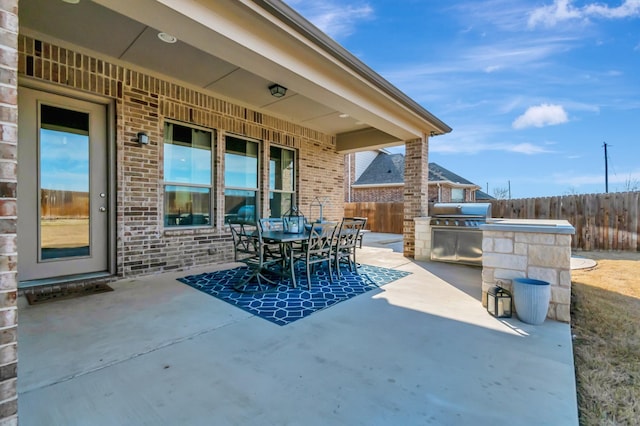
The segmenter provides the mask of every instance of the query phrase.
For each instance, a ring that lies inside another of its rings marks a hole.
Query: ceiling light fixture
[[[177,38],[174,36],[164,32],[160,32],[159,34],[158,32],[158,38],[164,42],[172,44],[177,42]]]
[[[269,87],[269,88],[271,95],[278,98],[282,97],[286,95],[287,88],[278,84],[274,84],[270,86]]]
[[[77,4],[81,1],[79,0],[61,0],[64,2],[70,4]]]
[[[349,116],[349,114],[343,113],[341,114],[339,114],[339,118],[348,118]]]

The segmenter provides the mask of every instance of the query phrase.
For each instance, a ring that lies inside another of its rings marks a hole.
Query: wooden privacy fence
[[[619,193],[574,195],[538,198],[506,200],[492,200],[492,217],[497,218],[562,219],[569,221],[575,228],[576,232],[572,240],[572,248],[584,250],[603,250],[640,251],[640,242],[638,238],[640,231],[640,191]]]
[[[366,229],[376,232],[402,234],[403,232],[404,206],[402,202],[388,203],[362,202],[358,203],[345,203],[344,217],[367,217],[367,222]]]
[[[640,233],[640,191],[619,193],[575,195],[507,200],[492,200],[492,218],[546,219],[564,219],[573,225],[576,231],[572,239],[572,248],[582,250],[603,250],[640,251],[640,241],[638,237]],[[403,203],[384,203],[345,203],[344,215],[348,217],[355,216],[368,217],[367,228],[374,232],[394,233],[402,234],[404,214]]]

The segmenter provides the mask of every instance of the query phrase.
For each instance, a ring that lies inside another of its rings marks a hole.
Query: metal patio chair
[[[260,228],[263,233],[267,231],[284,231],[284,226],[282,218],[262,218],[259,220]],[[272,243],[266,242],[264,250],[265,250],[265,257],[268,259],[280,258],[279,259],[283,260],[285,256],[283,252],[284,248],[281,244],[276,243]]]
[[[356,258],[356,248],[361,237],[361,231],[364,227],[366,223],[366,218],[343,218],[335,237],[334,252],[333,256],[334,264],[339,279],[341,275],[340,268],[340,262],[345,263],[349,266],[349,270],[358,274]]]
[[[261,227],[256,223],[251,221],[231,220],[229,222],[234,244],[234,257],[236,262],[244,263],[251,271],[251,275],[240,283],[236,283],[233,287],[236,291],[248,293],[262,292],[277,288],[278,282],[272,280],[264,275],[264,272],[277,265],[280,268],[284,262],[282,256],[266,256],[266,250],[267,244],[263,241]],[[256,281],[257,285],[251,282]]]
[[[326,263],[328,267],[330,283],[333,283],[333,274],[332,270],[333,262],[333,240],[338,225],[337,222],[325,222],[321,223],[313,223],[310,228],[308,237],[302,249],[292,250],[292,262],[302,262],[305,264],[307,277],[308,289],[311,289],[311,275],[315,270],[316,265]]]

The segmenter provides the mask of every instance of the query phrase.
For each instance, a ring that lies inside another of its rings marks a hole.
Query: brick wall
[[[298,150],[298,205],[306,216],[312,211],[310,206],[316,196],[328,197],[323,214],[330,219],[337,219],[343,216],[344,195],[343,186],[344,157],[335,152],[335,138],[219,99],[169,80],[154,77],[116,62],[112,63],[21,35],[19,39],[19,73],[27,77],[113,99],[116,105],[116,179],[117,183],[116,242],[117,273],[120,277],[154,273],[231,260],[233,255],[231,236],[224,226],[224,201],[222,183],[214,189],[214,227],[185,229],[163,229],[163,153],[162,144],[164,120],[170,119],[218,130],[214,161],[216,183],[224,181],[224,134],[228,132],[262,141],[263,161],[270,144],[294,148]],[[148,145],[139,145],[136,140],[138,131],[146,131],[151,141]],[[268,180],[267,169],[262,167],[260,180],[264,186]],[[266,212],[268,208],[268,197],[261,197],[261,211]]]
[[[17,410],[17,300],[17,202],[16,195],[17,173],[17,62],[18,0],[3,0],[0,4],[0,214],[0,425],[18,425]]]
[[[423,140],[419,139],[405,142],[405,151],[404,220],[403,228],[404,256],[409,257],[414,257],[415,253],[415,218],[418,217],[426,216],[428,211],[428,139]]]
[[[352,195],[352,202],[403,202],[404,198],[404,186],[397,186],[395,187],[360,188],[353,188]]]

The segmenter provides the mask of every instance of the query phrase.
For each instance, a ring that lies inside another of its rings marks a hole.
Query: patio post
[[[18,424],[17,401],[17,202],[16,194],[17,178],[17,126],[18,114],[17,110],[18,22],[18,0],[5,0],[0,3],[0,79],[0,115],[2,123],[0,129],[0,309],[0,423],[8,425]]]
[[[403,253],[405,257],[415,257],[415,218],[420,217],[427,216],[428,212],[428,138],[426,134],[420,139],[416,139],[405,142],[404,210],[403,237],[404,244],[403,249]]]

